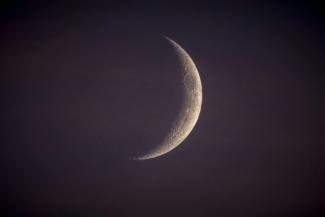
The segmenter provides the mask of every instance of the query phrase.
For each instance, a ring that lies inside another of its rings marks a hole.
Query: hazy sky
[[[1,10],[0,32],[1,78],[3,93],[2,131],[4,135],[0,147],[2,216],[189,216],[248,217],[261,216],[324,216],[324,146],[325,142],[324,97],[325,77],[324,10],[316,3],[239,2],[202,4],[143,4],[77,3],[61,4],[57,3],[8,1]],[[160,158],[146,161],[129,161],[129,157],[142,153],[160,143],[168,131],[181,105],[181,72],[175,53],[162,35],[169,36],[187,50],[196,64],[201,76],[203,88],[203,106],[197,125],[187,139],[175,150]]]

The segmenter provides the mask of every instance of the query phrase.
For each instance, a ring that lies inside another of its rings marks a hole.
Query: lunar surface
[[[169,152],[174,149],[183,142],[190,133],[194,127],[198,119],[200,113],[202,102],[202,86],[200,77],[197,69],[194,63],[189,55],[183,48],[170,38],[166,37],[166,39],[173,47],[176,53],[181,64],[183,76],[183,99],[182,106],[170,130],[164,139],[163,142],[156,147],[145,154],[131,159],[138,160],[145,160],[155,158],[163,155]]]

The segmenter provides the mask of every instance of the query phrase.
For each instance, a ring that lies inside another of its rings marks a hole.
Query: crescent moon
[[[202,86],[200,76],[198,71],[193,61],[189,55],[181,46],[171,39],[165,36],[166,39],[174,49],[180,62],[182,67],[183,77],[183,102],[180,110],[177,117],[174,122],[170,130],[165,138],[161,144],[152,150],[145,154],[139,157],[134,158],[132,159],[139,160],[145,160],[159,157],[169,152],[174,149],[184,141],[193,129],[198,119],[201,110],[202,100]]]

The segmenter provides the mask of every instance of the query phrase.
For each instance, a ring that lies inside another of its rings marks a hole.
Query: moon
[[[187,52],[178,44],[173,40],[167,37],[165,37],[168,42],[174,49],[180,62],[182,68],[183,78],[182,85],[183,83],[183,95],[182,100],[183,100],[181,108],[170,130],[160,145],[159,145],[145,154],[141,156],[133,158],[131,159],[140,160],[144,160],[156,158],[165,154],[176,148],[179,145],[185,140],[193,129],[199,117],[200,112],[202,103],[202,86],[200,76],[198,71],[193,61]]]

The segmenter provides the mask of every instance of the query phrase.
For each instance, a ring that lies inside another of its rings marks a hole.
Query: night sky
[[[0,26],[1,118],[2,136],[0,150],[0,214],[5,217],[112,216],[150,216],[283,217],[325,216],[325,131],[325,75],[325,8],[316,2],[230,1],[226,4],[216,2],[212,3],[143,3],[129,2],[114,4],[108,1],[56,3],[29,1],[7,1],[0,6]],[[180,108],[182,100],[181,68],[174,51],[165,39],[164,34],[176,41],[190,54],[200,73],[203,87],[203,103],[199,120],[189,137],[173,151],[159,158],[145,161],[133,161],[128,158],[142,154],[159,144],[167,133]]]

